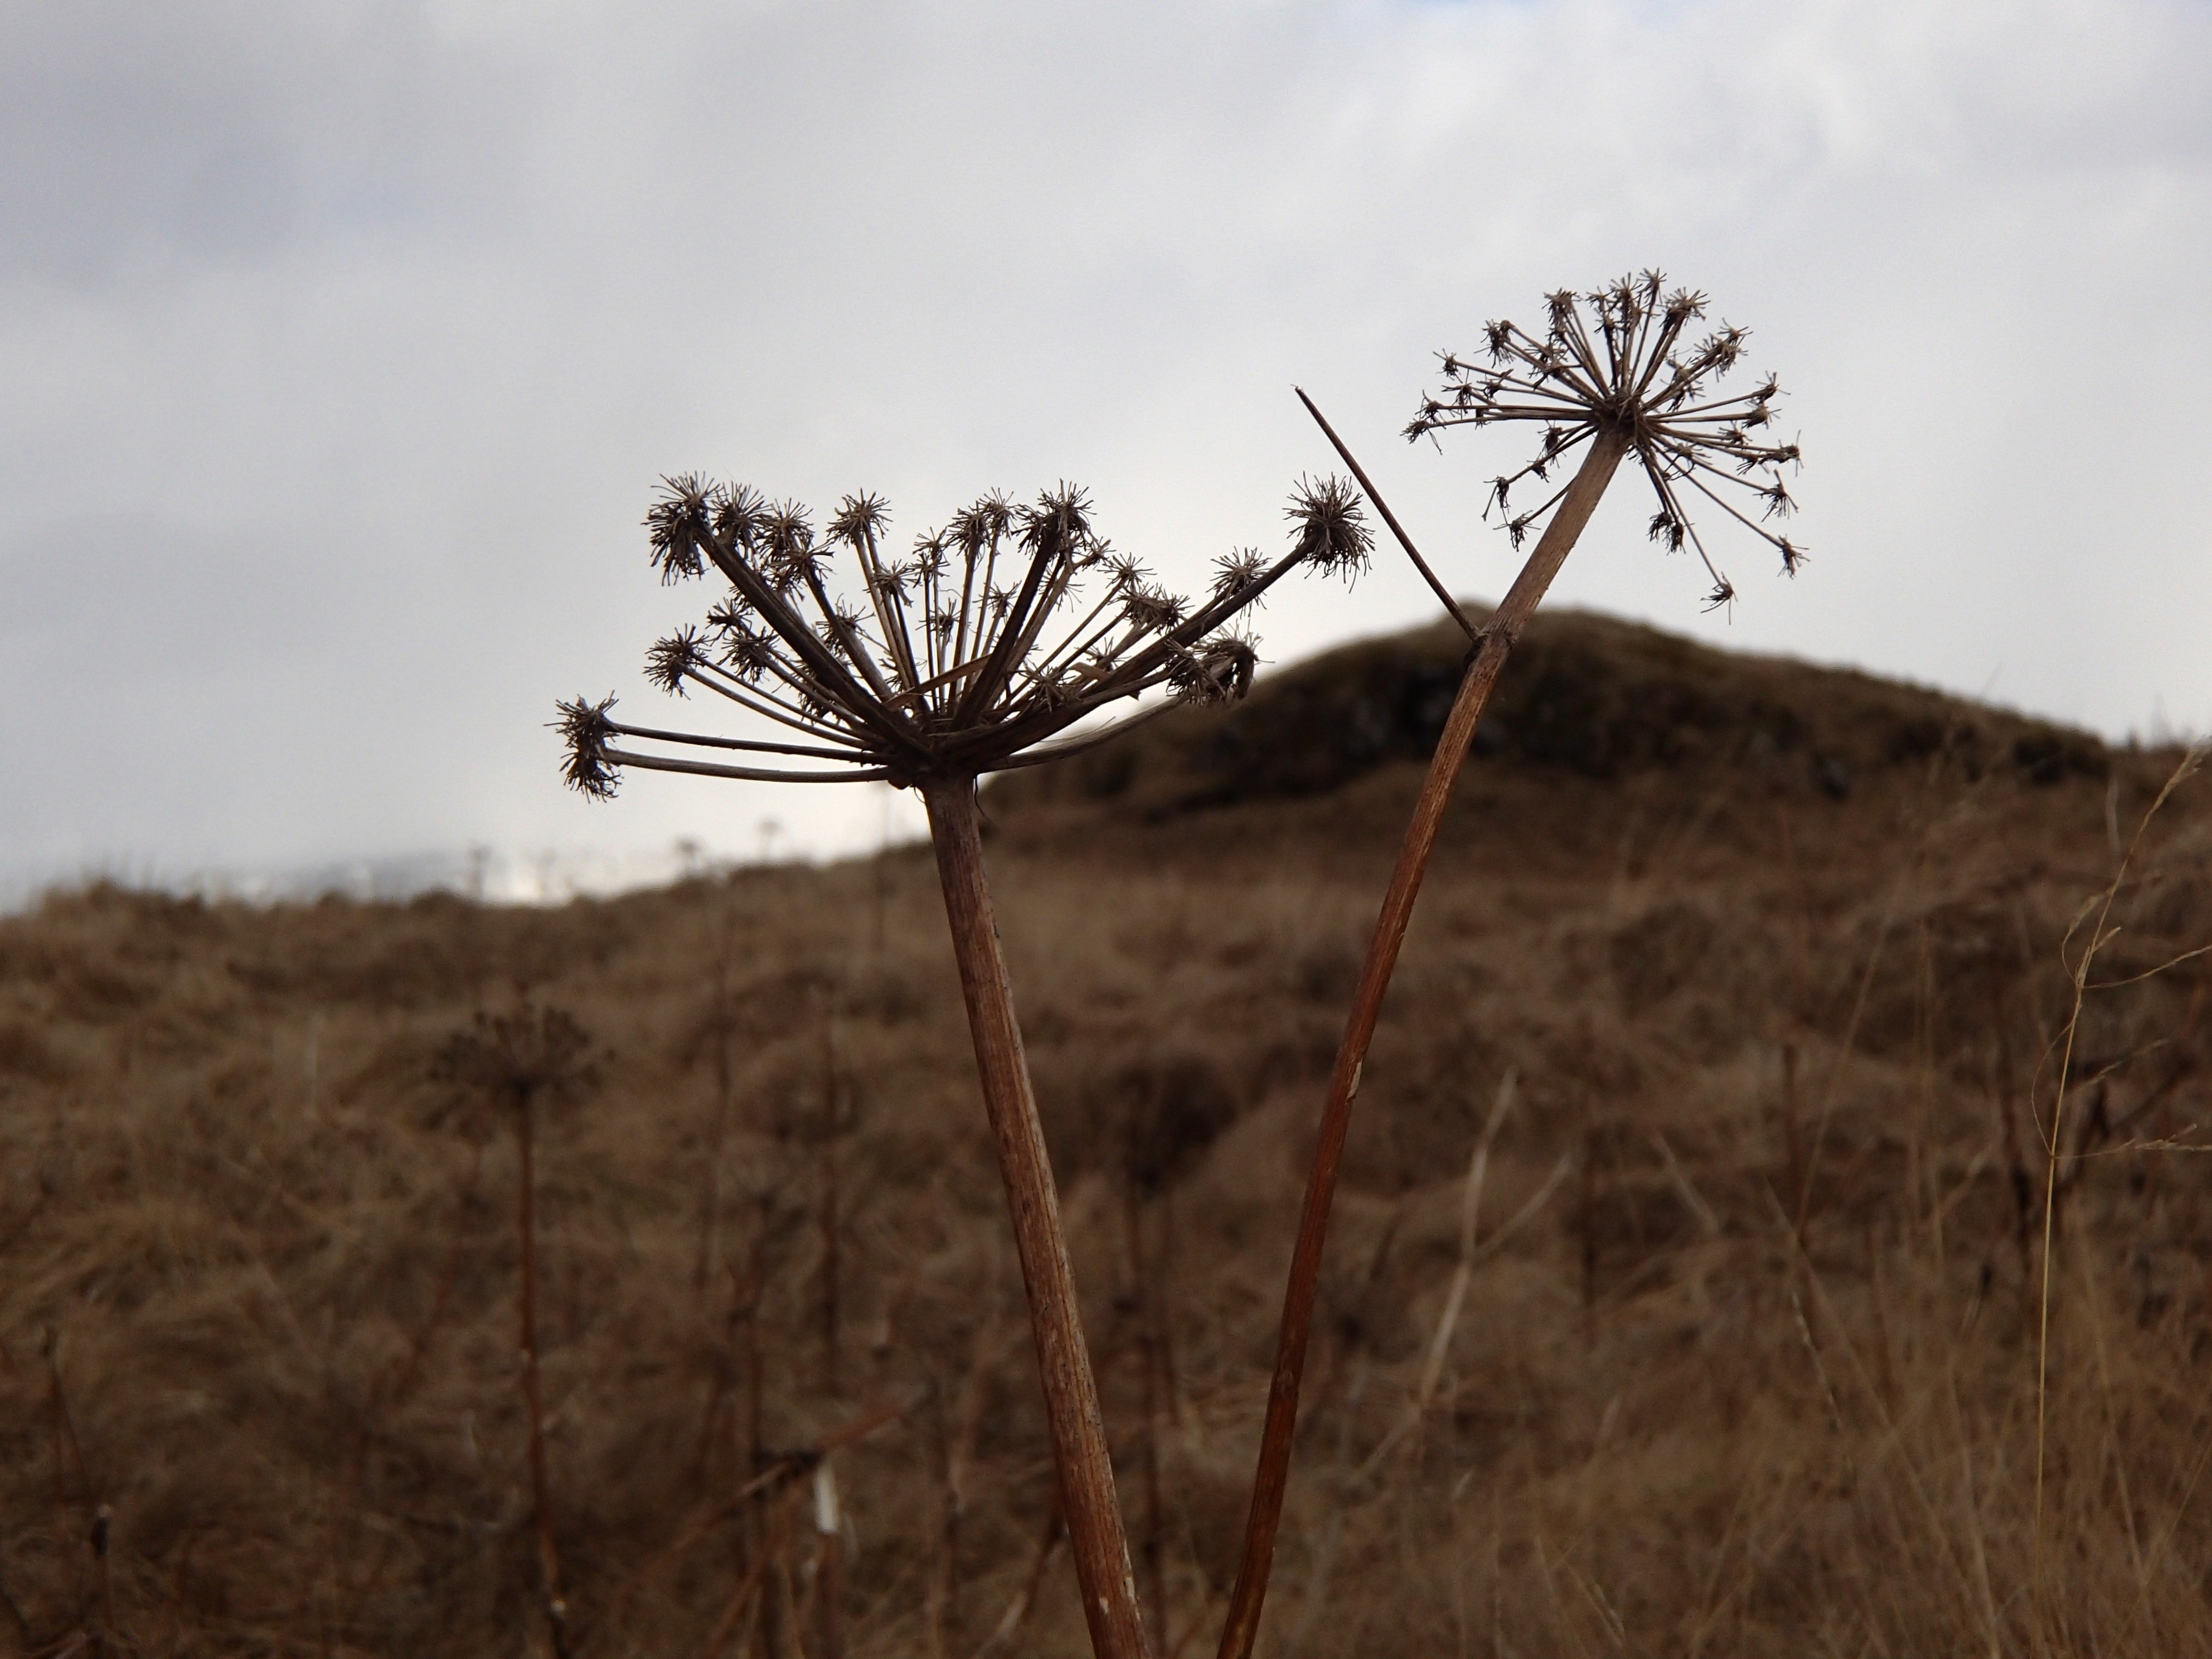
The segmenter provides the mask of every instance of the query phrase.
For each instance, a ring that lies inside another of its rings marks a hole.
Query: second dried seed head
[[[1564,289],[1547,296],[1547,324],[1540,337],[1505,319],[1489,322],[1482,362],[1443,356],[1444,387],[1425,398],[1406,435],[1416,439],[1449,427],[1522,421],[1542,427],[1539,454],[1519,471],[1492,479],[1486,512],[1500,514],[1516,547],[1542,524],[1566,492],[1563,486],[1535,507],[1516,512],[1511,494],[1525,479],[1549,484],[1554,469],[1601,431],[1625,436],[1656,499],[1648,533],[1671,550],[1692,548],[1712,580],[1710,604],[1727,605],[1735,590],[1711,557],[1689,508],[1710,503],[1771,545],[1791,575],[1804,560],[1804,550],[1771,526],[1795,511],[1782,471],[1800,463],[1799,445],[1773,439],[1774,404],[1782,393],[1773,376],[1743,392],[1723,395],[1717,387],[1739,364],[1748,331],[1726,324],[1691,337],[1707,310],[1705,296],[1680,288],[1668,293],[1662,273],[1648,270],[1583,295]]]

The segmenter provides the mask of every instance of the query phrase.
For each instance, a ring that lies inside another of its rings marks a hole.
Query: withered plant
[[[1014,1226],[1063,1506],[1092,1644],[1103,1659],[1141,1659],[1148,1645],[1053,1180],[985,877],[975,792],[980,776],[1080,753],[1177,704],[1232,702],[1248,690],[1256,659],[1253,640],[1231,625],[1285,574],[1302,564],[1350,575],[1364,565],[1372,544],[1352,489],[1334,478],[1301,486],[1291,504],[1291,547],[1272,563],[1253,550],[1224,556],[1204,598],[1180,599],[1096,533],[1085,493],[1064,485],[1025,507],[989,495],[896,554],[884,502],[872,495],[848,495],[818,534],[805,507],[690,476],[671,479],[647,518],[652,558],[667,581],[718,573],[730,586],[702,629],[684,628],[648,653],[649,678],[670,693],[706,692],[767,723],[772,735],[742,738],[629,725],[611,716],[612,698],[561,705],[568,782],[590,795],[610,796],[626,766],[779,782],[884,781],[919,791],[926,805],[981,1086]],[[684,750],[817,763],[804,769],[688,757]],[[1095,727],[1080,724],[1150,694],[1152,701]]]
[[[1741,361],[1747,331],[1726,325],[1692,337],[1708,303],[1701,294],[1666,289],[1662,274],[1648,270],[1584,295],[1564,289],[1547,296],[1547,324],[1540,337],[1506,320],[1489,322],[1480,364],[1445,355],[1443,392],[1425,397],[1405,435],[1415,441],[1455,427],[1525,422],[1541,428],[1536,457],[1492,482],[1485,515],[1498,514],[1516,550],[1536,532],[1536,546],[1486,625],[1475,630],[1461,686],[1428,767],[1369,945],[1336,1058],[1302,1208],[1239,1569],[1219,1650],[1221,1659],[1248,1659],[1257,1634],[1282,1508],[1327,1230],[1352,1110],[1381,1009],[1454,784],[1488,699],[1516,643],[1623,462],[1632,458],[1656,498],[1648,534],[1669,550],[1692,550],[1712,581],[1708,607],[1732,603],[1735,590],[1710,556],[1690,508],[1711,505],[1775,548],[1790,574],[1803,562],[1803,551],[1767,526],[1795,512],[1781,470],[1799,462],[1798,445],[1770,441],[1779,386],[1771,376],[1741,393],[1717,389]],[[1322,424],[1391,528],[1462,626],[1469,625],[1335,434]],[[1565,476],[1537,505],[1516,511],[1514,489]]]
[[[591,1084],[590,1039],[573,1017],[560,1009],[525,1007],[507,1015],[478,1014],[471,1028],[448,1039],[437,1057],[435,1074],[463,1089],[461,1127],[476,1137],[489,1137],[503,1118],[515,1136],[518,1152],[519,1346],[540,1596],[556,1659],[570,1656],[569,1610],[550,1519],[538,1344],[535,1151],[537,1117],[543,1106],[574,1101]]]

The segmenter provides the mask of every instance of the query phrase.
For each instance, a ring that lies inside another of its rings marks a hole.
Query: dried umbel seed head
[[[1356,492],[1346,480],[1302,481],[1290,506],[1291,549],[1272,562],[1249,550],[1223,557],[1202,599],[1173,594],[1096,532],[1086,494],[1065,484],[1021,507],[994,493],[893,552],[889,507],[872,493],[847,496],[822,524],[799,502],[770,503],[755,490],[686,475],[668,478],[647,518],[651,561],[667,581],[718,573],[730,584],[700,627],[680,628],[647,652],[647,677],[665,692],[708,691],[775,727],[772,737],[741,739],[631,726],[611,719],[612,698],[559,704],[569,785],[598,798],[611,794],[624,765],[741,778],[803,781],[885,780],[902,785],[1034,764],[1086,748],[1173,703],[1232,702],[1250,689],[1256,644],[1231,625],[1291,569],[1304,564],[1351,578],[1364,567],[1372,543]],[[827,763],[806,771],[678,757],[659,750],[670,744]],[[1160,698],[1116,724],[1061,736],[1091,714],[1158,690]]]
[[[484,1109],[514,1109],[574,1101],[596,1083],[590,1036],[574,1017],[562,1009],[524,1007],[508,1015],[477,1014],[470,1027],[454,1034],[440,1048],[432,1066],[433,1079],[458,1086],[464,1091],[450,1112],[465,1133],[488,1133],[491,1121],[483,1116]]]
[[[593,704],[580,695],[574,701],[556,703],[561,718],[554,726],[561,732],[567,751],[563,776],[569,786],[594,799],[609,799],[615,793],[617,780],[609,757],[609,744],[616,730],[606,716],[615,700],[612,696]]]
[[[1349,480],[1331,477],[1316,482],[1301,479],[1285,514],[1295,526],[1296,549],[1308,562],[1324,573],[1342,574],[1348,581],[1366,570],[1374,544],[1356,491]]]
[[[1747,331],[1723,325],[1691,339],[1690,328],[1706,313],[1705,296],[1680,289],[1667,293],[1662,275],[1648,270],[1583,295],[1565,289],[1547,296],[1547,325],[1540,338],[1505,320],[1488,323],[1482,365],[1443,355],[1444,387],[1425,398],[1406,435],[1416,439],[1447,427],[1521,422],[1541,427],[1538,454],[1518,471],[1493,479],[1485,514],[1497,514],[1516,547],[1543,524],[1566,492],[1564,485],[1533,508],[1516,512],[1512,491],[1526,479],[1551,483],[1554,468],[1601,431],[1626,437],[1657,499],[1648,533],[1669,550],[1694,550],[1713,581],[1711,605],[1728,604],[1735,591],[1711,558],[1686,507],[1702,497],[1778,550],[1784,573],[1796,574],[1805,551],[1769,526],[1796,510],[1781,471],[1801,462],[1798,444],[1767,441],[1780,387],[1771,376],[1747,391],[1722,397],[1714,389],[1741,360]]]
[[[1249,691],[1258,662],[1255,641],[1244,635],[1223,634],[1199,642],[1170,673],[1169,682],[1181,701],[1202,705],[1217,705],[1241,701]]]

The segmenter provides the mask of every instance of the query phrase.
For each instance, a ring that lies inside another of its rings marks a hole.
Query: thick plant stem
[[[921,785],[986,1105],[1004,1180],[1030,1316],[1062,1504],[1094,1653],[1101,1659],[1150,1659],[1131,1560],[1047,1151],[1033,1094],[984,873],[973,779],[954,776]]]
[[[1626,434],[1601,431],[1531,556],[1480,637],[1422,786],[1366,954],[1355,999],[1338,1051],[1310,1170],[1286,1290],[1267,1408],[1244,1534],[1243,1555],[1218,1651],[1219,1659],[1249,1659],[1255,1639],[1279,1524],[1323,1250],[1343,1148],[1365,1059],[1453,786],[1483,710],[1515,643],[1578,538],[1630,444]]]

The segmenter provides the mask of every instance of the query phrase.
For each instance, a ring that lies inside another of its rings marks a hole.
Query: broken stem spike
[[[1455,620],[1472,641],[1480,641],[1478,631],[1450,593],[1416,549],[1410,538],[1382,499],[1361,466],[1304,389],[1294,386],[1293,391],[1335,449],[1408,556]]]

